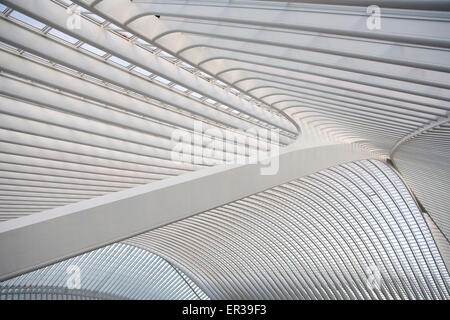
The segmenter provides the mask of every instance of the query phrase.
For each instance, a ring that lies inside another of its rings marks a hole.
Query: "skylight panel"
[[[90,6],[95,0],[80,0],[82,1],[88,5]]]
[[[30,57],[34,59],[42,62],[47,63],[49,60],[46,59],[37,55],[27,52],[25,52],[24,55]]]
[[[130,63],[126,61],[115,56],[111,56],[108,60],[113,61],[113,62],[125,67],[127,67],[131,64]]]
[[[121,28],[113,23],[109,23],[107,27],[107,28],[117,31],[117,30],[121,30]]]
[[[164,58],[175,59],[177,58],[172,55],[166,52],[162,52],[164,51],[160,52],[159,56],[163,57]]]
[[[67,7],[73,5],[73,2],[69,0],[56,0],[60,3],[63,4]]]
[[[220,106],[219,104],[219,107],[225,110],[229,109],[229,107],[225,105],[221,104]]]
[[[129,39],[134,36],[133,35],[132,33],[121,30],[119,30],[115,32],[119,33],[122,37],[123,37],[127,39]]]
[[[207,75],[207,74],[203,72],[199,72],[198,75],[202,78],[208,81],[210,81],[213,79]]]
[[[48,33],[56,37],[72,44],[74,44],[78,42],[78,39],[72,37],[58,30],[53,28]]]
[[[14,50],[18,50],[18,48],[14,46],[8,44],[0,41],[0,43],[1,45],[9,48]]]
[[[218,101],[216,101],[212,99],[208,98],[204,101],[210,104],[214,104]]]
[[[166,85],[168,85],[171,81],[168,80],[159,76],[155,77],[154,80],[155,80]]]
[[[100,24],[101,24],[106,21],[105,20],[105,19],[93,13],[86,13],[86,16],[90,19]]]
[[[197,71],[198,70],[194,67],[190,65],[179,60],[178,59],[177,66],[178,66],[187,71],[191,73],[193,73]]]
[[[103,56],[107,53],[106,52],[90,45],[86,43],[85,43],[80,47],[90,52],[99,56]]]
[[[158,50],[158,48],[152,45],[146,41],[142,39],[138,38],[137,37],[134,41],[136,44],[144,48],[145,49],[153,52]]]
[[[152,73],[142,68],[136,66],[136,67],[133,68],[133,71],[135,71],[145,76],[149,76],[153,74]]]
[[[85,14],[89,14],[90,12],[90,11],[83,7],[78,5],[75,5],[78,11],[79,9],[80,13],[84,15]]]
[[[124,30],[120,27],[116,25],[113,23],[109,23],[107,26],[107,28],[115,32],[120,34],[121,35],[125,38],[130,38],[134,35]]]
[[[120,92],[125,92],[125,89],[121,87],[116,85],[109,82],[108,82],[106,83],[105,83],[108,87]]]
[[[140,38],[136,38],[135,42],[142,45],[146,45],[150,46],[151,44],[144,40]]]
[[[180,91],[184,92],[188,91],[188,89],[179,85],[175,84],[177,85],[175,85],[172,87]]]
[[[180,62],[179,65],[180,67],[185,68],[191,69],[195,69],[194,67],[184,62]]]
[[[14,10],[14,11],[11,12],[10,16],[20,21],[36,28],[40,30],[42,30],[46,25],[34,19],[19,12]]]
[[[192,92],[190,95],[198,99],[201,99],[203,96],[196,92]]]
[[[233,88],[228,89],[230,90],[230,92],[236,95],[240,94],[239,93],[239,91]]]
[[[70,68],[64,65],[57,64],[56,66],[55,64],[55,67],[61,70],[69,73],[76,74],[79,72],[74,69]]]
[[[227,87],[227,84],[219,80],[216,80],[215,83],[219,86],[223,88]]]
[[[0,4],[0,12],[4,12],[8,7],[2,4]]]

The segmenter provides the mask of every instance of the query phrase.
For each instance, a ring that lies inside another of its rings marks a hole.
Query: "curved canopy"
[[[450,47],[450,3],[446,1],[379,1],[376,6],[368,1],[241,1],[73,0],[0,0],[0,281],[0,298],[38,298],[51,291],[50,298],[235,299],[449,299],[449,197]],[[66,291],[64,268],[71,263],[86,265],[87,286],[77,291]],[[97,276],[97,270],[110,268],[115,260],[124,270],[114,275],[123,286],[107,287]],[[165,287],[137,285],[140,278],[148,276]],[[123,275],[138,272],[131,285]],[[263,149],[265,157],[254,159]],[[180,149],[185,157],[175,158]]]

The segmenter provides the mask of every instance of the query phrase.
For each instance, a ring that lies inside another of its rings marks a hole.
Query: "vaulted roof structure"
[[[326,1],[126,0],[0,0],[0,299],[449,299],[450,238],[450,89],[450,1]]]

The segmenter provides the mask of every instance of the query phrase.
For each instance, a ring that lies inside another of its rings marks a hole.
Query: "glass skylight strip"
[[[0,41],[0,45],[5,47],[11,50],[16,51],[20,49],[16,47]]]
[[[157,76],[153,79],[155,80],[166,85],[167,85],[171,83],[172,82],[162,77],[158,76]]]
[[[106,20],[103,18],[93,13],[89,13],[91,12],[83,14],[88,18],[99,24],[103,24]]]
[[[34,299],[66,299],[70,297],[97,299],[151,299],[155,300],[164,299],[191,300],[208,299],[207,295],[189,278],[162,258],[148,251],[123,243],[116,243],[19,276],[0,283],[0,300],[18,299],[31,299],[25,294],[32,289],[35,293]],[[65,293],[66,295],[55,294],[55,292]],[[73,275],[80,276],[74,280]]]
[[[74,4],[72,1],[68,0],[56,0],[57,2],[61,4],[65,7],[68,7]]]
[[[188,91],[188,89],[180,85],[176,84],[173,86],[173,88],[178,90],[182,92],[184,92]]]
[[[23,54],[35,60],[39,61],[50,66],[71,74],[78,77],[81,76],[79,72],[73,69],[60,65],[51,62],[33,54],[27,53],[29,52],[24,52]],[[88,80],[101,85],[117,91],[128,95],[132,95],[142,100],[142,99],[146,100],[146,97],[142,97],[139,95],[129,91],[125,91],[121,88],[109,83],[106,83],[102,80],[97,79],[87,75],[82,75],[84,80]],[[177,108],[170,108],[174,111],[186,115],[191,118],[199,118],[199,117],[195,116],[195,117],[191,114],[186,112],[182,112]],[[154,101],[153,104],[157,105],[160,107],[167,109],[167,106],[158,101]],[[205,119],[200,118],[201,120],[212,124],[212,122]],[[152,120],[165,125],[169,124],[152,119]],[[219,123],[215,123],[220,127],[223,127],[223,124]],[[70,95],[76,98],[80,98],[78,96],[69,94]],[[97,102],[93,101],[91,102],[97,105]],[[55,89],[49,87],[48,89],[53,90]],[[89,99],[85,99],[83,100],[90,101]]]
[[[198,99],[204,98],[203,97],[203,96],[196,92],[191,92],[190,95]]]
[[[195,277],[202,288],[209,288],[208,295],[214,299],[449,299],[450,277],[437,250],[424,219],[414,202],[407,200],[411,196],[399,179],[392,179],[397,175],[384,162],[363,160],[345,165],[337,166],[265,191],[146,233],[127,240],[171,258],[195,273]],[[371,274],[376,276],[374,283],[369,280]],[[388,172],[389,180],[385,177],[383,172]]]
[[[147,77],[152,75],[152,73],[148,71],[137,66],[135,66],[132,70]]]
[[[204,100],[206,102],[213,105],[217,103],[218,102],[212,99],[208,98]]]
[[[48,33],[57,37],[58,38],[68,42],[72,44],[74,44],[78,42],[79,40],[68,35],[58,30],[59,29],[52,28]]]
[[[156,47],[152,45],[146,41],[129,32],[124,30],[120,27],[111,22],[109,22],[106,29],[121,36],[128,38],[135,37],[134,42],[154,54],[156,53],[159,56],[176,65],[191,72],[196,74],[201,78],[211,83],[211,82],[222,89],[227,90],[237,96],[241,95],[240,91],[234,88],[230,88],[223,82],[208,75],[204,72],[191,65],[186,62],[182,61],[176,57],[160,48]],[[268,109],[273,111],[273,108],[261,102],[257,105]],[[296,136],[282,130],[280,133],[287,136],[292,137]],[[89,14],[93,14],[87,9],[83,7],[83,13]],[[247,95],[243,95],[244,99],[249,100],[253,99]],[[244,118],[252,121],[253,117],[249,116]],[[276,109],[275,111],[277,116],[281,118]],[[63,5],[67,6],[67,3]],[[159,81],[163,83],[165,81]],[[55,1],[62,2],[57,0]]]
[[[112,56],[107,59],[114,62],[124,67],[126,67],[130,66],[130,63],[126,61],[115,56]]]
[[[87,43],[83,43],[80,47],[88,51],[89,52],[101,57],[106,55],[106,52],[91,45]]]

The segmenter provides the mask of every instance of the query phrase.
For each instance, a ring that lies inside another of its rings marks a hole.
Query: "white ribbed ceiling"
[[[276,129],[280,133],[279,146],[300,145],[313,147],[333,142],[363,149],[377,159],[388,159],[399,172],[379,161],[369,160],[344,164],[274,188],[126,240],[142,249],[142,256],[159,254],[186,274],[183,281],[194,281],[210,298],[321,299],[347,299],[448,298],[449,234],[449,191],[450,51],[450,1],[379,1],[381,29],[367,28],[369,1],[250,1],[64,0],[0,0],[0,221],[10,220],[206,168],[205,163],[174,162],[170,155],[176,143],[170,138],[175,129],[193,135],[196,121],[202,121],[204,129],[230,130],[264,143],[266,139],[243,131],[254,128]],[[172,292],[147,291],[154,294],[134,295],[120,287],[103,293],[92,272],[92,287],[78,296],[107,298],[192,298],[193,293],[175,281]],[[370,290],[363,281],[373,264],[382,271],[383,285],[379,291]],[[104,269],[104,249],[75,258]],[[47,277],[43,269],[27,275],[38,288]],[[63,278],[55,276],[47,289],[59,296]],[[238,140],[235,153],[248,156],[251,152]],[[138,250],[134,247],[119,242],[109,247],[124,250]],[[75,11],[80,25],[74,28],[67,21]],[[193,142],[201,151],[209,148],[205,142]],[[13,278],[12,285],[23,287],[22,278]],[[12,293],[2,287],[3,298]],[[130,270],[145,267],[137,262]]]

